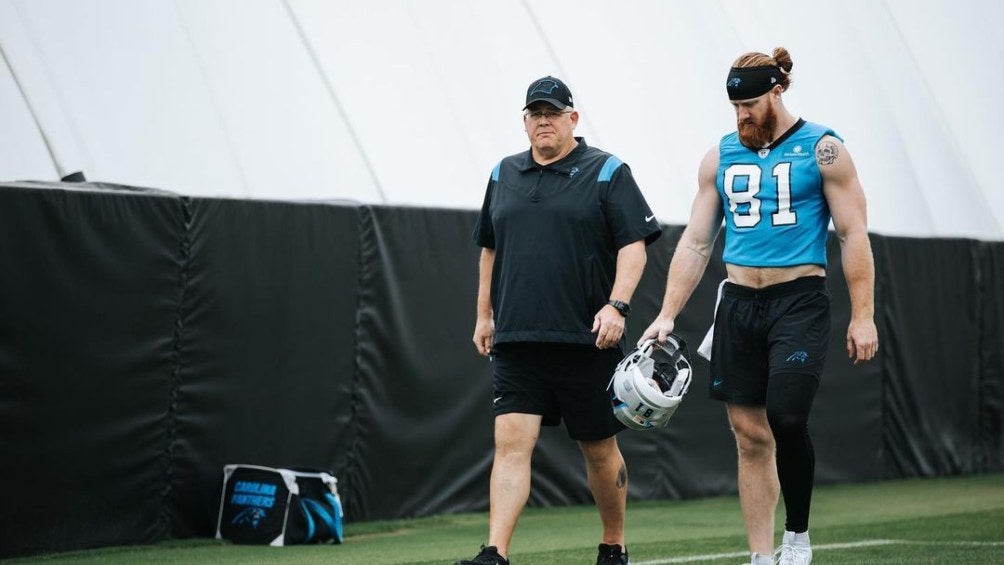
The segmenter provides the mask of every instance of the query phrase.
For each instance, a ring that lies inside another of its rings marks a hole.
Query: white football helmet
[[[630,352],[618,365],[608,386],[615,416],[628,428],[642,430],[665,426],[681,402],[690,385],[692,369],[686,354],[686,345],[682,338],[671,333],[664,344],[654,339],[647,340]]]

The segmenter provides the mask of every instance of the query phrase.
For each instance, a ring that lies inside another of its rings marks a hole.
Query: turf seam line
[[[873,539],[850,542],[813,545],[813,551],[825,550],[846,549],[898,544],[907,545],[947,546],[1004,546],[1004,542],[992,541],[929,541],[882,539]],[[735,552],[696,555],[632,562],[636,565],[666,565],[680,563],[689,563],[729,558],[749,557],[749,551]]]

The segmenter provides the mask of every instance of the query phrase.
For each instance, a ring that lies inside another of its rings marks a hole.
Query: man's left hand
[[[853,358],[855,365],[869,361],[874,357],[878,349],[878,339],[877,330],[872,318],[861,320],[852,320],[848,328],[847,337],[847,350],[849,358]]]
[[[591,332],[597,334],[596,347],[600,349],[606,349],[615,346],[619,341],[624,333],[625,323],[625,319],[612,305],[606,305],[594,316],[594,322]]]

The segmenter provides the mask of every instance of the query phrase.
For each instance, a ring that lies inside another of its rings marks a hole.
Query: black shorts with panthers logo
[[[830,339],[830,302],[823,276],[801,278],[758,289],[725,282],[715,318],[709,389],[712,398],[738,404],[765,405],[768,379],[773,374],[803,374],[818,381],[821,376]]]

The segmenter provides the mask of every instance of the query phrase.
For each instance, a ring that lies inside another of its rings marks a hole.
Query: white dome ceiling
[[[700,158],[735,122],[722,85],[730,63],[742,52],[785,46],[792,54],[794,83],[784,100],[794,114],[831,126],[846,140],[868,197],[870,230],[890,235],[1004,239],[1004,192],[995,186],[996,137],[1004,128],[1004,115],[991,100],[1004,90],[1004,38],[994,26],[1004,19],[1004,3],[991,0],[851,0],[842,2],[602,0],[575,1],[379,0],[357,2],[309,0],[0,0],[0,180],[56,180],[63,174],[82,169],[90,180],[156,187],[187,194],[278,199],[352,199],[364,202],[462,208],[479,208],[490,170],[501,157],[526,149],[520,111],[527,84],[550,73],[569,83],[582,116],[578,134],[627,162],[662,223],[686,224]]]

